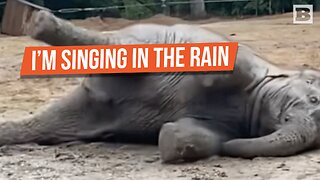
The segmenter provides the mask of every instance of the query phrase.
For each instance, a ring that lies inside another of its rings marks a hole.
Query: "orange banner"
[[[20,74],[21,76],[36,75],[55,75],[78,74],[94,74],[117,73],[134,73],[157,72],[190,72],[213,71],[233,71],[237,52],[238,43],[234,42],[222,42],[220,43],[201,43],[179,44],[148,44],[134,45],[90,46],[57,46],[35,47],[26,47]]]

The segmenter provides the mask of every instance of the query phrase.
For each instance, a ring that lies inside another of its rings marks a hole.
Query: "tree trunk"
[[[272,13],[272,0],[269,0],[269,15],[273,14]]]
[[[314,0],[314,11],[320,11],[320,0]]]
[[[204,0],[190,0],[190,9],[192,18],[193,18],[197,19],[202,18],[206,16],[206,12]]]
[[[256,16],[260,15],[259,14],[259,0],[256,0]]]

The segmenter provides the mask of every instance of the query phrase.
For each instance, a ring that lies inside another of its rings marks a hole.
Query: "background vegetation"
[[[49,8],[55,10],[67,8],[82,8],[95,7],[118,6],[118,7],[110,9],[95,11],[86,11],[67,13],[55,13],[59,16],[66,18],[84,18],[92,16],[121,17],[131,19],[139,19],[146,18],[164,11],[168,13],[167,15],[183,17],[190,17],[190,13],[195,18],[202,18],[205,16],[238,16],[254,15],[258,12],[258,15],[262,15],[283,13],[292,11],[292,4],[313,4],[316,10],[320,10],[320,0],[254,0],[247,2],[229,2],[209,3],[205,3],[204,0],[167,0],[168,3],[177,2],[184,2],[189,1],[198,3],[184,4],[169,4],[165,10],[161,6],[161,0],[65,0],[57,2],[57,0],[28,0],[32,2]],[[4,5],[0,5],[0,18],[4,9]],[[0,4],[6,1],[4,0],[0,0]],[[158,5],[150,5],[153,3],[158,3]],[[147,6],[142,6],[145,4],[150,4]],[[258,6],[258,11],[256,10]]]

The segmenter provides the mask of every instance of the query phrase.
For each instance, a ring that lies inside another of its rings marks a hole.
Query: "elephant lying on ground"
[[[320,71],[308,69],[300,70],[292,70],[280,68],[263,59],[247,47],[239,45],[234,73],[175,73],[141,74],[87,75],[79,87],[46,110],[35,115],[28,119],[17,122],[6,122],[0,125],[0,145],[35,142],[41,144],[53,144],[72,141],[115,140],[129,140],[147,142],[158,142],[161,157],[164,162],[171,162],[195,160],[215,155],[222,155],[249,158],[259,156],[286,156],[293,155],[308,149],[317,147],[320,143]],[[76,45],[170,43],[209,42],[229,41],[225,37],[200,28],[187,25],[164,26],[160,25],[134,25],[110,34],[89,31],[75,26],[68,22],[57,18],[48,12],[40,11],[34,16],[33,23],[32,37],[52,45]]]

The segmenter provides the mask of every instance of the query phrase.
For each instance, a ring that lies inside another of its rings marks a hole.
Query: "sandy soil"
[[[159,160],[159,155],[156,147],[151,146],[93,143],[91,144],[67,144],[56,146],[20,145],[0,147],[0,179],[116,179],[190,179],[194,180],[227,179],[250,179],[254,180],[267,179],[320,179],[320,151],[309,152],[292,157],[284,158],[257,158],[250,160],[221,157],[214,157],[191,164],[175,165],[163,165]],[[135,23],[147,23],[154,22],[163,24],[186,23],[194,23],[209,29],[221,32],[253,47],[272,62],[283,65],[294,66],[308,65],[320,69],[320,14],[315,14],[314,25],[292,25],[291,13],[277,16],[254,18],[245,20],[211,23],[216,20],[191,22],[183,21],[179,19],[160,16],[138,22],[119,19],[108,19],[100,20],[95,18],[84,21],[73,21],[76,24],[102,31],[117,29]],[[0,113],[2,121],[7,120],[16,120],[31,114],[50,102],[62,96],[72,89],[79,81],[75,78],[60,78],[22,79],[18,76],[25,46],[38,45],[42,44],[26,37],[11,37],[1,36],[0,41]]]

